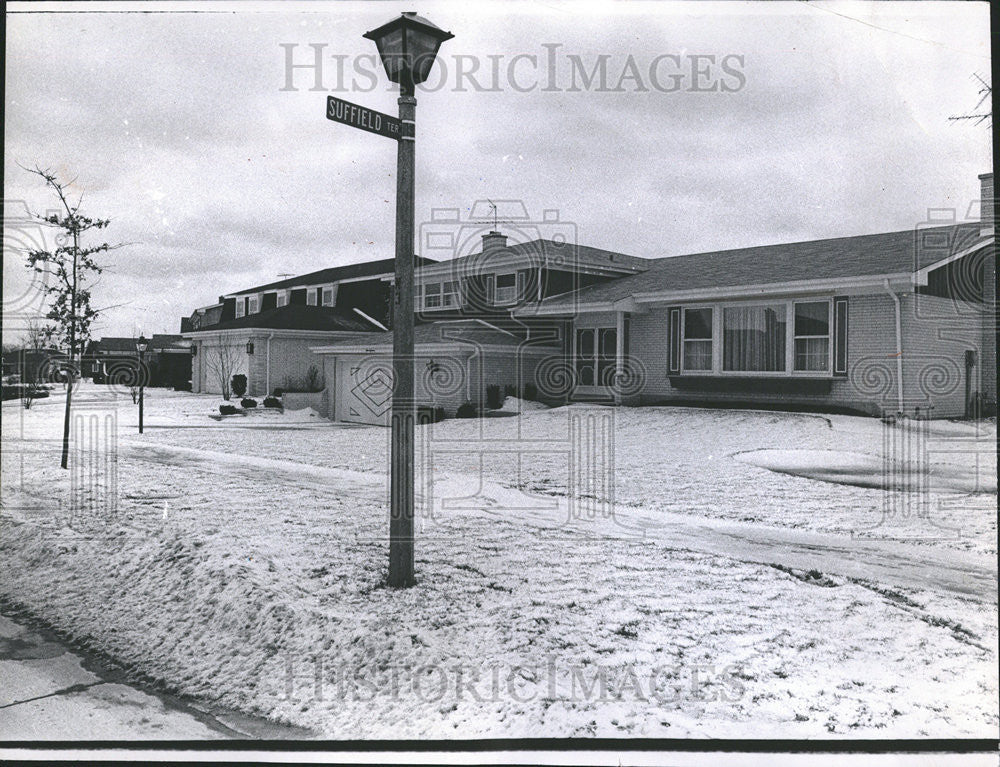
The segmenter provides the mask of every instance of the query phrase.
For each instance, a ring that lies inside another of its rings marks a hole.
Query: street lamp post
[[[408,12],[374,30],[365,33],[364,38],[374,40],[389,80],[400,85],[399,108],[400,134],[397,153],[397,184],[395,250],[395,282],[393,306],[393,394],[391,424],[390,495],[390,540],[388,584],[394,587],[408,587],[414,584],[414,435],[415,421],[413,344],[414,225],[415,85],[426,81],[440,44],[454,36],[414,13]]]
[[[148,346],[147,339],[141,335],[136,343],[136,347],[139,357],[139,368],[138,372],[139,378],[139,413],[138,430],[141,435],[143,431],[144,390],[145,371],[144,364],[144,356]]]

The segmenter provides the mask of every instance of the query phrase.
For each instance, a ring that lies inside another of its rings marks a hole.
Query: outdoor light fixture
[[[413,86],[426,81],[441,43],[455,36],[413,12],[403,12],[401,16],[363,35],[367,39],[374,41],[390,81],[400,84],[403,91],[412,93]]]
[[[136,347],[139,357],[138,382],[139,388],[138,407],[139,405],[138,424],[138,431],[142,435],[144,426],[143,420],[144,410],[144,392],[145,372],[144,355],[148,347],[148,341],[142,334],[136,342]]]
[[[375,43],[389,80],[399,85],[398,119],[341,101],[338,117],[338,100],[332,96],[327,99],[327,118],[394,138],[397,142],[395,265],[392,311],[393,347],[393,384],[390,450],[390,497],[388,586],[409,587],[415,584],[414,563],[414,428],[416,421],[414,389],[414,195],[416,124],[415,86],[427,79],[441,43],[454,36],[414,13],[407,12],[362,36]]]
[[[252,341],[246,344],[246,351],[248,355],[253,355],[254,353],[254,345]]]
[[[197,346],[192,344],[190,348],[191,356],[193,357],[197,356]]]

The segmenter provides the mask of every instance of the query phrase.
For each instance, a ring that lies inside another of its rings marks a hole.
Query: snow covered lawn
[[[405,592],[385,589],[387,430],[281,417],[211,420],[217,398],[147,389],[145,434],[138,436],[132,400],[100,403],[95,386],[80,393],[81,410],[117,434],[117,445],[98,439],[75,463],[102,467],[96,477],[57,468],[62,397],[56,393],[27,412],[3,405],[3,515],[0,519],[0,598],[28,609],[85,645],[117,659],[136,676],[177,692],[311,728],[328,738],[583,736],[746,737],[995,737],[997,732],[995,494],[962,492],[933,478],[978,472],[995,483],[994,429],[942,423],[921,434],[922,464],[894,443],[908,427],[889,432],[873,419],[673,408],[611,409],[613,457],[589,468],[586,477],[612,476],[615,506],[574,506],[565,499],[580,419],[594,410],[572,407],[496,419],[449,421],[420,429],[434,480],[417,539],[418,586]],[[888,459],[889,476],[927,470],[927,493],[908,493],[794,476],[739,460],[742,454],[775,449],[851,452]],[[540,449],[495,453],[513,442]]]

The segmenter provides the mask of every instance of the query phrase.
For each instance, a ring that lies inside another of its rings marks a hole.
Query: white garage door
[[[337,420],[364,424],[389,425],[391,415],[392,395],[391,359],[359,358],[338,359],[336,378],[337,382],[336,416]]]

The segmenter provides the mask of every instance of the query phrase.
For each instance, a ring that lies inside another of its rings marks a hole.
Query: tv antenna
[[[978,91],[980,99],[971,113],[948,117],[949,121],[970,120],[974,120],[974,125],[978,125],[989,120],[991,123],[992,113],[991,109],[984,113],[975,113],[992,95],[991,85],[987,82],[977,73],[973,73],[973,77],[977,80],[981,86]]]
[[[497,232],[497,206],[492,200],[486,199],[492,209],[493,213],[493,230]]]

